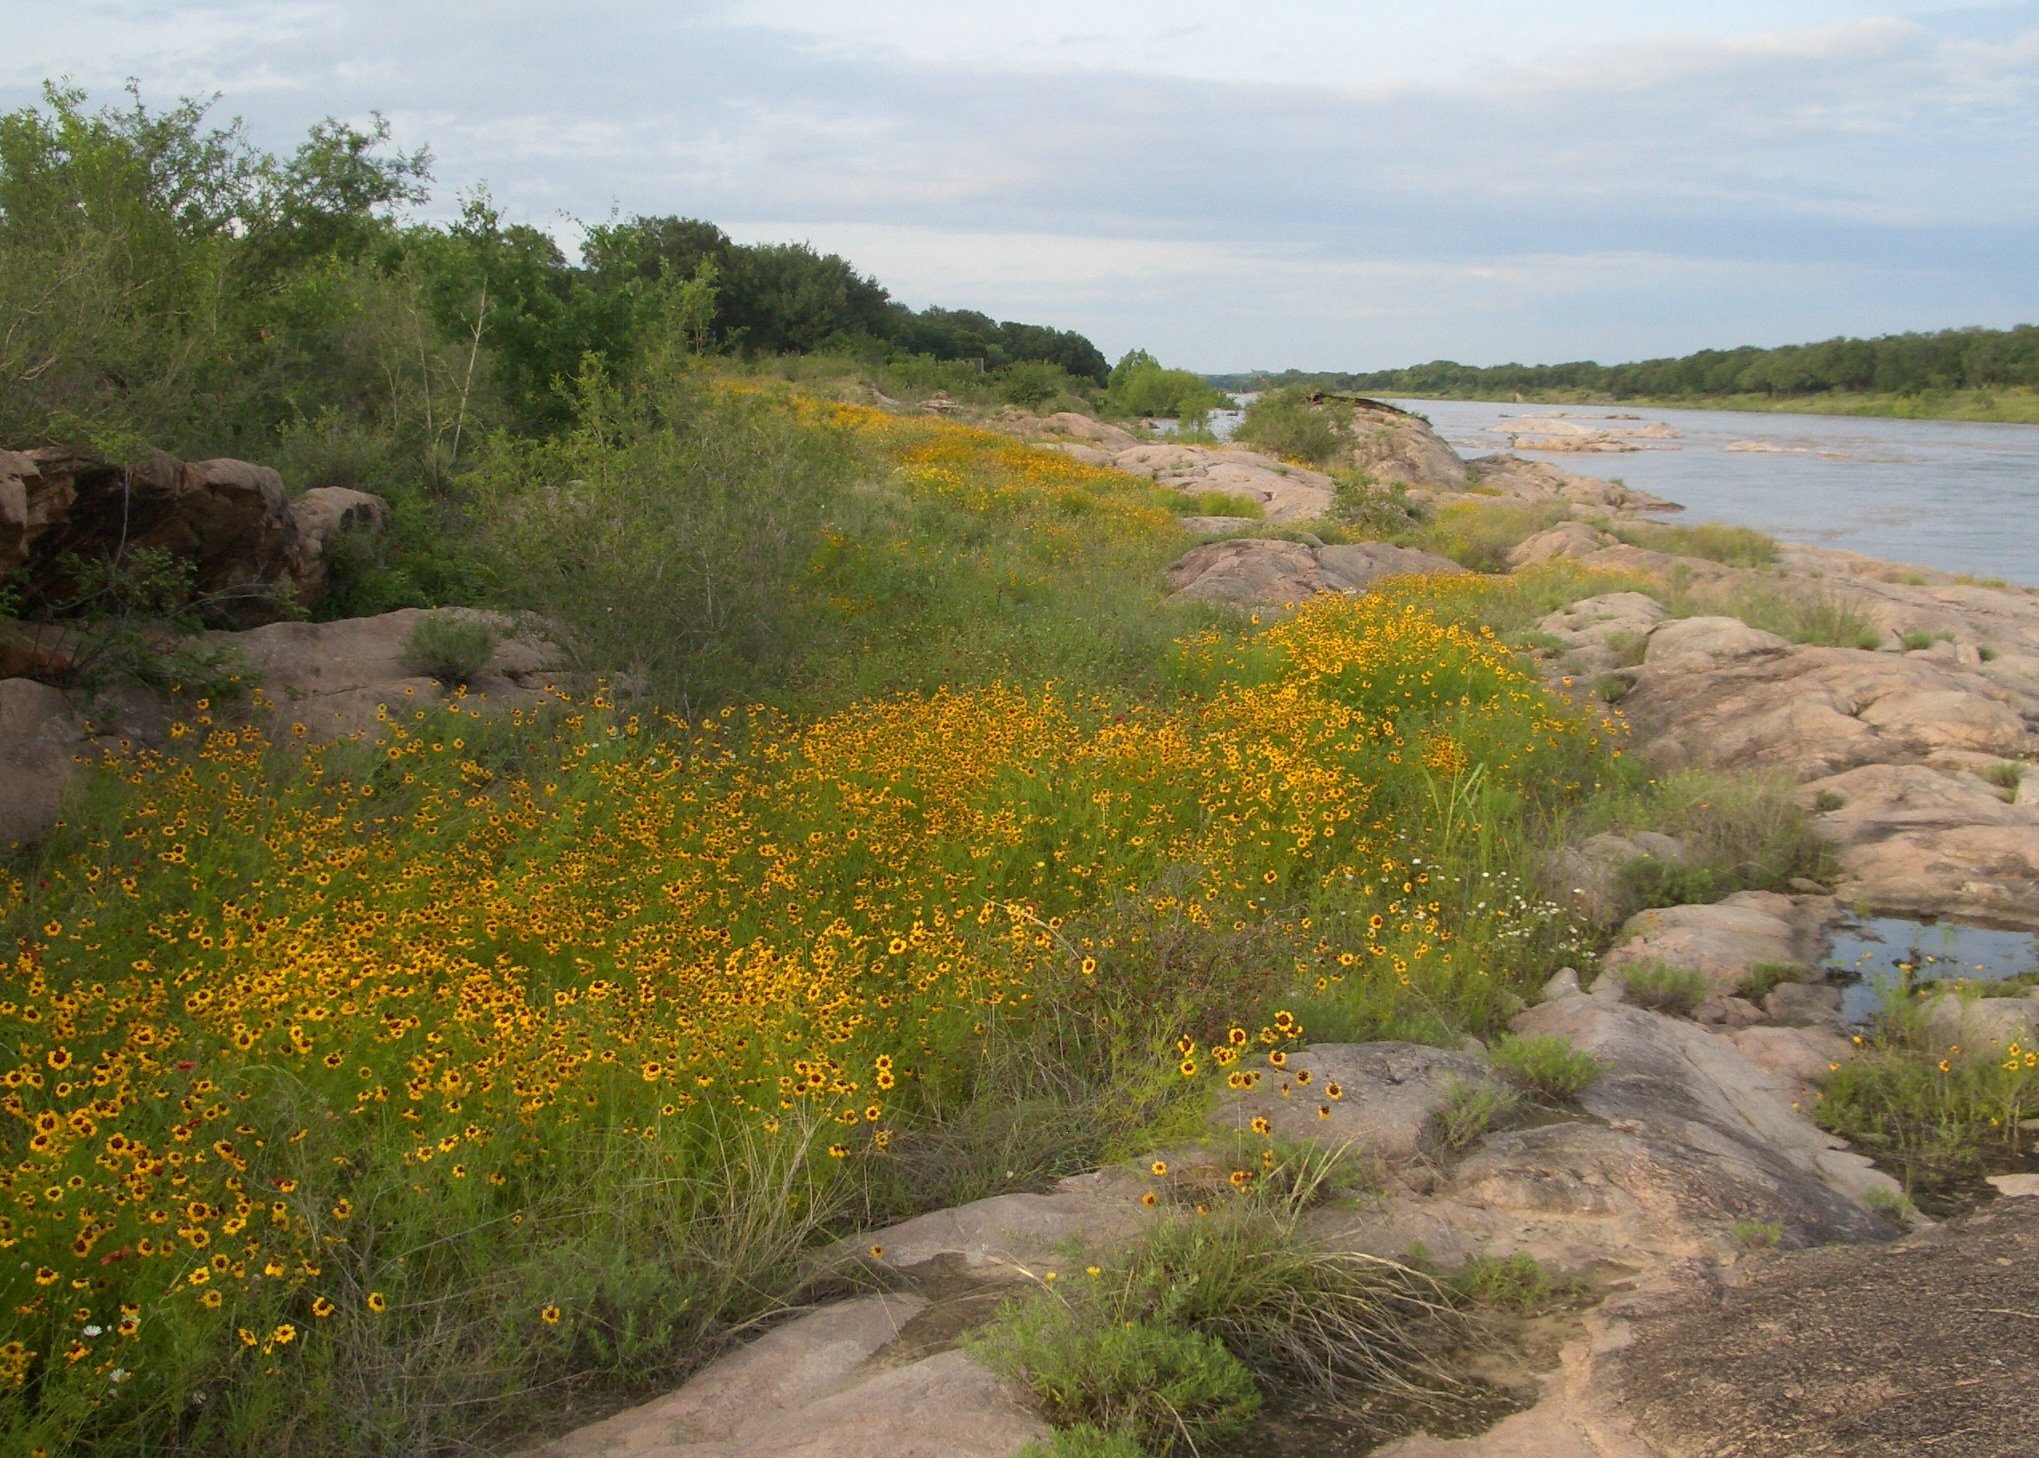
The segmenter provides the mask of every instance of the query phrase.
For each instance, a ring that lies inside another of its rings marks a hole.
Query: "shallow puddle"
[[[1849,1023],[1866,1023],[1882,1006],[1888,989],[1959,979],[1995,981],[2039,975],[2039,938],[2030,932],[1997,930],[1942,921],[1928,922],[1896,918],[1866,918],[1846,923],[1834,930],[1828,961],[1829,974],[1844,986],[1842,1016]]]

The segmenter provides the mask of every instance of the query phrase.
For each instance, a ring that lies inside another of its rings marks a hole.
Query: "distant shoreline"
[[[1520,393],[1519,398],[1499,399],[1491,395],[1428,395],[1396,390],[1377,392],[1389,399],[1450,400],[1504,404],[1583,406],[1612,409],[1663,408],[1769,413],[1966,421],[1978,423],[2039,424],[2039,390],[1964,390],[1917,395],[1877,394],[1836,394],[1778,399],[1758,394],[1697,397],[1615,397],[1583,391],[1545,390]]]

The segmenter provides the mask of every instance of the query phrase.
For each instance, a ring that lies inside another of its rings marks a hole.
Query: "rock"
[[[1551,976],[1542,987],[1540,996],[1547,1001],[1578,994],[1582,991],[1577,970],[1564,966]]]
[[[1824,928],[1835,916],[1835,902],[1824,897],[1793,897],[1771,892],[1751,891],[1736,893],[1719,903],[1649,909],[1634,915],[1622,926],[1613,948],[1601,960],[1605,972],[1648,962],[1696,970],[1711,978],[1717,993],[1730,993],[1754,966],[1766,963],[1810,964],[1819,960]]]
[[[1677,660],[1681,672],[1705,671],[1791,651],[1792,644],[1781,636],[1750,627],[1732,617],[1693,617],[1661,623],[1651,632],[1644,655],[1644,664],[1657,666]]]
[[[1208,543],[1192,550],[1169,568],[1168,582],[1175,597],[1274,607],[1291,606],[1325,591],[1359,592],[1383,576],[1410,574],[1458,574],[1465,571],[1453,562],[1423,552],[1376,543],[1311,547],[1302,543],[1270,538],[1237,538]]]
[[[1141,1203],[1141,1197],[1156,1181],[1127,1167],[1064,1178],[1048,1194],[1008,1193],[919,1216],[838,1244],[823,1262],[827,1266],[859,1258],[887,1268],[910,1272],[937,1261],[955,1262],[975,1280],[995,1283],[1027,1280],[1068,1268],[1070,1242],[1096,1253],[1133,1238],[1153,1217]]]
[[[1861,765],[1915,760],[1950,747],[2014,758],[2039,745],[2026,726],[2016,699],[1980,674],[1895,654],[1804,646],[1782,650],[1747,628],[1738,633],[1721,627],[1723,652],[1702,656],[1658,654],[1638,671],[1633,688],[1621,701],[1622,712],[1646,740],[1649,763],[1660,772],[1693,765],[1732,769],[1781,767],[1809,780]]]
[[[1512,449],[1545,452],[1595,453],[1623,453],[1645,449],[1622,433],[1596,429],[1558,416],[1525,416],[1515,418],[1493,427],[1495,433],[1507,436]]]
[[[1964,1053],[1999,1054],[2006,1045],[2015,1042],[2030,1048],[2039,1034],[2039,1004],[2025,998],[1964,997],[1952,992],[1943,992],[1926,999],[1922,1008],[1923,1036],[1945,1048],[1961,1048]]]
[[[308,607],[322,599],[328,581],[328,555],[334,541],[346,531],[380,534],[388,529],[393,514],[388,502],[379,496],[343,487],[312,488],[290,506],[291,534],[288,550],[288,575],[301,603]]]
[[[1259,520],[1253,518],[1226,516],[1184,516],[1176,518],[1178,526],[1192,535],[1211,536],[1223,536],[1252,531],[1260,525]]]
[[[307,519],[300,523],[275,470],[241,461],[221,459],[185,463],[159,451],[129,469],[61,447],[0,453],[0,579],[19,575],[40,598],[62,600],[76,589],[62,565],[69,555],[96,562],[143,550],[163,552],[192,567],[191,588],[209,617],[244,626],[283,617],[292,598],[309,603],[324,580],[323,549],[344,522],[386,517],[387,508],[368,505],[376,499],[351,491],[308,493]]]
[[[915,1296],[873,1295],[829,1306],[781,1326],[705,1368],[671,1394],[528,1450],[527,1458],[839,1458],[1007,1458],[1018,1446],[1047,1435],[1047,1428],[996,1378],[959,1350],[951,1350],[901,1364],[885,1361],[886,1352],[927,1304]]]
[[[1273,606],[1294,605],[1325,589],[1311,549],[1298,543],[1272,539],[1232,539],[1199,546],[1170,566],[1167,581],[1173,595],[1184,599]]]
[[[1466,464],[1423,418],[1380,401],[1320,391],[1311,398],[1329,409],[1347,409],[1354,439],[1346,455],[1352,465],[1377,482],[1452,491],[1464,490],[1468,479]]]
[[[1132,445],[1112,458],[1116,468],[1153,479],[1156,484],[1187,493],[1224,492],[1260,503],[1266,522],[1322,519],[1330,511],[1336,484],[1324,473],[1285,463],[1239,446],[1214,447],[1158,442]]]
[[[238,633],[207,633],[207,644],[237,654],[262,681],[274,708],[269,725],[273,738],[292,737],[300,724],[314,743],[376,732],[384,713],[413,714],[439,706],[446,697],[437,681],[420,673],[409,658],[408,643],[418,625],[436,613],[480,618],[501,635],[489,664],[457,699],[469,711],[496,710],[544,702],[558,656],[545,645],[518,634],[518,624],[504,616],[463,609],[407,609],[378,616],[321,623],[281,622]]]
[[[1549,462],[1534,461],[1506,453],[1476,458],[1467,464],[1473,483],[1483,492],[1495,492],[1516,500],[1562,502],[1572,506],[1603,512],[1652,512],[1681,510],[1678,504],[1606,479],[1569,472]],[[1598,532],[1600,546],[1614,541],[1613,537]]]
[[[1517,569],[1537,565],[1560,558],[1579,558],[1613,542],[1612,536],[1580,521],[1567,521],[1534,534],[1517,544],[1507,555],[1508,566]]]
[[[1801,802],[1823,809],[1817,825],[1836,844],[1838,860],[1846,878],[1839,890],[1849,898],[1892,913],[1990,920],[2021,928],[2039,929],[2039,805],[2005,803],[1991,786],[1919,765],[1869,764],[1801,785]]]
[[[1772,1026],[1746,1026],[1726,1034],[1736,1049],[1758,1068],[1775,1078],[1801,1112],[1811,1113],[1818,1098],[1818,1089],[1834,1065],[1847,1062],[1857,1051],[1849,1039],[1829,1026]]]
[[[1666,615],[1666,609],[1654,599],[1637,592],[1620,592],[1583,599],[1540,620],[1538,630],[1559,641],[1579,674],[1598,674],[1639,660],[1645,640]]]
[[[1822,983],[1785,982],[1775,987],[1764,998],[1763,1011],[1775,1023],[1792,1026],[1838,1026],[1842,1002],[1841,989]]]
[[[2004,1198],[2039,1198],[2039,1173],[2014,1173],[1990,1176],[1987,1181]]]
[[[1265,1069],[1256,1088],[1225,1094],[1213,1118],[1216,1125],[1244,1131],[1255,1117],[1267,1118],[1274,1137],[1356,1148],[1363,1154],[1392,1165],[1433,1148],[1436,1134],[1432,1124],[1456,1084],[1501,1085],[1490,1065],[1476,1054],[1410,1043],[1382,1042],[1363,1044],[1321,1044],[1290,1056],[1284,1070]]]
[[[85,735],[85,726],[71,710],[65,694],[59,689],[24,678],[0,679],[0,850],[41,838],[56,823],[75,755]]]
[[[1466,569],[1451,560],[1429,553],[1379,542],[1319,546],[1314,553],[1320,576],[1327,590],[1359,593],[1381,578],[1402,575],[1466,575]]]
[[[1673,837],[1646,830],[1625,833],[1601,832],[1560,852],[1557,870],[1558,878],[1567,889],[1571,904],[1592,923],[1603,926],[1619,919],[1631,904],[1626,880],[1632,866],[1642,862],[1683,863],[1686,848]]]

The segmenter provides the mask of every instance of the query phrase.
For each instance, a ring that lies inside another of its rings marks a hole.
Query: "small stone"
[[[2002,1197],[2009,1198],[2039,1197],[2039,1173],[2013,1173],[1988,1177],[1988,1183],[1996,1189]]]

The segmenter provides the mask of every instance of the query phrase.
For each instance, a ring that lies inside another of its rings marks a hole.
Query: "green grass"
[[[1572,517],[1569,508],[1559,503],[1522,504],[1478,502],[1449,506],[1438,512],[1434,520],[1400,536],[1400,543],[1444,556],[1475,572],[1498,574],[1509,572],[1508,554],[1524,540]]]
[[[1775,565],[1780,551],[1774,538],[1748,528],[1712,522],[1672,525],[1668,524],[1615,522],[1600,524],[1620,540],[1636,546],[1680,556],[1693,557],[1741,567],[1760,568]]]
[[[1591,1055],[1576,1049],[1566,1040],[1554,1035],[1523,1036],[1509,1033],[1493,1041],[1488,1050],[1491,1061],[1532,1093],[1547,1100],[1564,1101],[1575,1097],[1604,1072],[1604,1066]]]
[[[1445,1099],[1436,1116],[1439,1138],[1447,1150],[1457,1153],[1467,1150],[1488,1132],[1504,1125],[1517,1114],[1521,1106],[1521,1095],[1512,1088],[1455,1080],[1447,1087]]]
[[[1705,974],[1695,970],[1670,966],[1659,962],[1640,962],[1624,965],[1611,974],[1620,980],[1626,999],[1637,1006],[1679,1017],[1689,1016],[1711,992],[1713,986]]]

